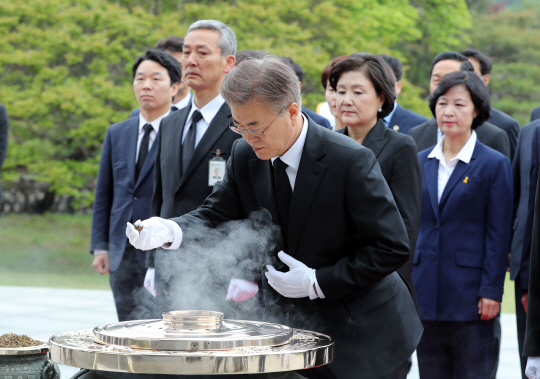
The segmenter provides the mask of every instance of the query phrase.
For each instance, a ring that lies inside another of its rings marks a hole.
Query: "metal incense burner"
[[[175,311],[163,313],[163,320],[144,320],[120,322],[96,327],[92,330],[83,330],[58,334],[50,338],[50,352],[52,360],[60,364],[98,371],[146,374],[199,375],[272,373],[310,368],[330,363],[333,356],[333,340],[328,336],[315,332],[293,329],[283,325],[251,321],[224,320],[222,312],[200,311]]]
[[[50,360],[48,355],[49,347],[44,341],[42,345],[26,347],[0,348],[0,379],[60,379],[60,370],[57,364]]]

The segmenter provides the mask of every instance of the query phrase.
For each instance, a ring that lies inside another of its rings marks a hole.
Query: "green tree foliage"
[[[222,20],[233,28],[237,36],[239,49],[264,49],[274,54],[288,56],[300,64],[306,72],[303,89],[306,106],[313,108],[324,99],[319,76],[332,57],[362,51],[394,55],[402,59],[408,68],[417,62],[404,52],[403,47],[420,42],[429,51],[458,44],[465,28],[471,25],[465,0],[296,0],[292,6],[290,0],[207,0],[203,1],[143,0],[34,0],[30,3],[17,0],[3,0],[0,5],[0,101],[7,105],[11,119],[10,147],[2,180],[13,181],[22,172],[27,172],[36,179],[50,183],[52,190],[60,194],[68,194],[88,205],[93,199],[93,191],[80,191],[94,181],[98,169],[99,153],[105,131],[110,124],[123,120],[137,104],[132,93],[130,68],[136,56],[155,44],[157,40],[171,34],[184,35],[190,23],[201,18]],[[421,90],[405,80],[400,103],[420,113],[429,113],[420,95]]]
[[[531,110],[540,104],[540,68],[538,64],[540,60],[540,5],[537,1],[522,2],[520,7],[511,7],[497,13],[478,15],[475,22],[475,27],[471,32],[471,46],[478,49],[490,57],[493,62],[493,67],[489,86],[494,106],[511,115],[522,125],[529,121]]]

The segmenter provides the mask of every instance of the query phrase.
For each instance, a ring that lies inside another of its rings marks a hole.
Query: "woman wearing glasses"
[[[354,54],[332,66],[329,78],[329,85],[336,91],[335,98],[337,116],[346,127],[337,131],[354,139],[359,143],[373,151],[381,168],[382,173],[393,195],[408,232],[410,251],[409,261],[403,266],[398,271],[409,287],[414,302],[418,310],[416,297],[411,275],[413,254],[419,229],[421,206],[422,173],[415,142],[411,137],[387,128],[382,120],[393,110],[395,98],[394,81],[391,69],[383,59],[376,55],[364,54]]]

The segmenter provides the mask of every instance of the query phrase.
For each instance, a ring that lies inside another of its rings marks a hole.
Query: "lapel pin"
[[[468,178],[469,180],[468,176],[464,178],[466,179],[463,180],[463,183],[468,183]]]

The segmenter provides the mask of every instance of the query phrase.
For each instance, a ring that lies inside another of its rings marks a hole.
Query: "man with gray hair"
[[[224,222],[249,218],[250,214],[263,208],[269,211],[273,223],[281,227],[281,233],[272,252],[273,264],[261,269],[260,278],[251,284],[262,287],[266,320],[279,322],[297,328],[314,330],[331,335],[336,341],[334,360],[330,365],[298,372],[309,378],[355,378],[374,379],[395,378],[420,341],[422,328],[407,286],[395,271],[407,261],[409,253],[406,229],[373,153],[353,140],[317,125],[301,113],[301,97],[296,74],[276,57],[266,57],[261,60],[248,60],[236,67],[224,80],[220,91],[231,108],[234,123],[230,128],[243,137],[234,143],[223,181],[216,184],[212,193],[199,208],[185,215],[169,220],[155,217],[135,224],[142,232],[129,223],[125,232],[133,246],[146,250],[161,246],[165,249],[177,249],[185,238],[201,225],[214,229]],[[255,295],[256,291],[247,285],[238,294],[241,301]]]
[[[197,208],[212,191],[214,181],[209,181],[209,175],[215,173],[215,167],[211,169],[211,159],[217,155],[225,159],[229,157],[233,142],[240,137],[229,129],[231,111],[220,93],[221,84],[227,73],[235,67],[236,40],[234,32],[222,22],[214,20],[199,20],[190,26],[184,40],[183,50],[181,60],[183,76],[187,84],[194,91],[190,105],[173,113],[162,121],[158,141],[158,149],[155,166],[154,191],[152,200],[151,215],[169,218],[187,213]],[[147,272],[144,286],[154,295],[158,297],[159,311],[170,310],[171,299],[168,298],[168,290],[174,283],[175,277],[170,271],[165,269],[168,265],[161,250],[147,254]]]

